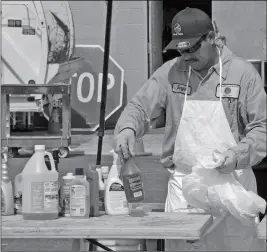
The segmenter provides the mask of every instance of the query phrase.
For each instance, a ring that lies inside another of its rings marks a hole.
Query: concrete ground
[[[96,133],[95,134],[85,135],[73,135],[72,138],[72,144],[71,142],[70,148],[74,151],[83,151],[85,155],[86,154],[96,154],[97,152],[98,141],[98,137]],[[147,152],[152,152],[153,155],[160,155],[161,153],[163,137],[164,132],[163,129],[153,129],[146,135],[141,139],[143,139],[144,149]],[[112,148],[113,135],[113,131],[108,129],[105,133],[103,140],[102,153],[105,154],[109,154],[109,152]]]

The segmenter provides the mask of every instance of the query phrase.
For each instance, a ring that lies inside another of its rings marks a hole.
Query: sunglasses
[[[177,50],[180,54],[189,53],[193,53],[195,52],[201,48],[202,41],[204,41],[206,39],[207,35],[208,34],[206,34],[202,36],[193,46],[189,48],[184,50],[178,49]]]

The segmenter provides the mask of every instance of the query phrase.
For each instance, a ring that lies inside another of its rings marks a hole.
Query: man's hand
[[[124,159],[126,160],[135,155],[134,150],[135,143],[136,141],[135,136],[135,132],[133,129],[127,128],[123,130],[114,138],[115,150],[115,152]]]
[[[221,173],[226,174],[228,174],[232,172],[236,169],[237,163],[237,157],[234,151],[233,150],[229,150],[225,152],[221,155],[224,157],[224,161],[221,166],[217,167],[216,170]]]

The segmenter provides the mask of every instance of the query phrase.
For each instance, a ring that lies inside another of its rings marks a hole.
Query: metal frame
[[[44,144],[46,147],[51,148],[67,147],[70,145],[71,137],[71,98],[70,94],[71,90],[71,86],[68,84],[55,84],[51,85],[47,84],[39,85],[11,85],[1,85],[1,126],[2,148],[9,147],[31,147],[38,144]],[[62,126],[61,135],[49,134],[47,132],[44,134],[32,135],[20,133],[19,137],[10,133],[10,123],[9,94],[62,94]]]
[[[247,61],[251,63],[252,64],[259,63],[260,65],[260,73],[259,73],[263,80],[264,86],[265,88],[267,85],[267,83],[265,73],[265,68],[266,60],[254,59],[248,59]]]

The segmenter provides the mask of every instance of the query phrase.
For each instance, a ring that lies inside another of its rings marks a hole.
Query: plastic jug
[[[62,208],[62,215],[65,216],[70,216],[70,185],[71,181],[75,179],[76,177],[72,174],[74,173],[67,173],[67,175],[63,176],[63,181],[64,181],[60,191],[61,195],[60,200],[61,203],[60,204]]]
[[[69,185],[70,187],[70,216],[73,218],[89,218],[90,212],[90,185],[86,178],[86,176],[83,168],[76,168],[75,171],[75,179],[72,180]]]
[[[131,210],[131,209],[127,201],[126,197],[123,183],[119,177],[118,170],[117,166],[119,162],[118,155],[113,150],[114,157],[113,164],[111,167],[106,184],[105,189],[105,193],[104,197],[105,207],[106,214],[111,215],[119,215],[130,214]]]
[[[122,173],[123,182],[127,199],[127,201],[131,203],[134,202],[139,202],[144,200],[144,194],[142,177],[140,169],[138,167],[134,161],[133,157],[131,157],[131,158],[125,161]]]
[[[24,168],[22,174],[23,178],[22,201],[22,215],[24,219],[31,220],[49,220],[58,218],[58,172],[56,171],[54,162],[52,154],[46,151],[44,145],[35,145],[34,148],[35,152],[29,160]],[[46,154],[49,158],[51,166],[51,170],[48,170],[47,166],[46,166],[44,157]]]
[[[10,180],[8,172],[7,159],[6,157],[2,157],[1,168],[2,175],[1,180],[1,215],[14,215],[14,208],[13,193],[13,189],[11,180]]]

